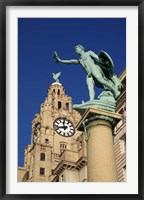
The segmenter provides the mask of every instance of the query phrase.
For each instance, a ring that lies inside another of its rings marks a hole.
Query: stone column
[[[44,126],[42,126],[40,132],[40,143],[43,144],[45,143],[45,140],[46,130]]]
[[[113,142],[113,134],[114,123],[117,124],[122,118],[123,117],[119,114],[114,113],[102,110],[95,108],[90,108],[86,110],[76,128],[81,131],[85,131],[87,144],[87,164],[88,182],[117,182],[116,162],[115,161]]]
[[[89,133],[89,137],[87,143],[87,155],[88,167],[87,165],[88,173],[88,182],[116,182],[117,180],[116,165],[115,161],[113,143],[112,128],[111,123],[105,120],[94,120],[88,124],[87,129],[88,127],[87,132]]]

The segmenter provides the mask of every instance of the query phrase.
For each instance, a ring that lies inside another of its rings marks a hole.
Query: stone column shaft
[[[87,149],[88,169],[88,182],[116,182],[117,180],[116,166],[114,154],[113,140],[111,123],[105,120],[94,120],[91,122],[89,122],[88,127],[89,138],[87,144]]]

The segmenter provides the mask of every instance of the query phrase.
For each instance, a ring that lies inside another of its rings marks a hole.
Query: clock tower
[[[19,172],[19,181],[36,182],[77,182],[86,181],[86,148],[85,135],[83,132],[76,130],[75,126],[81,118],[80,114],[76,111],[72,109],[73,105],[72,98],[66,95],[65,90],[61,83],[55,82],[48,88],[48,95],[43,102],[40,107],[40,112],[36,114],[34,120],[32,121],[31,144],[26,147],[24,152],[24,168],[27,170]]]

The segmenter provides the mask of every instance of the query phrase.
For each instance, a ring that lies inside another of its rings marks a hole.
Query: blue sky
[[[100,50],[106,51],[112,58],[115,66],[114,71],[118,76],[126,66],[126,19],[122,18],[19,18],[18,21],[18,165],[23,166],[23,161],[24,147],[30,144],[31,134],[31,123],[34,117],[34,115],[40,111],[40,105],[46,99],[48,87],[54,82],[52,77],[52,73],[62,72],[60,79],[61,84],[65,87],[67,95],[71,96],[74,104],[81,103],[82,100],[86,101],[89,100],[88,92],[85,80],[86,80],[86,75],[80,64],[76,65],[56,64],[53,58],[53,52],[56,51],[61,59],[78,59],[79,57],[75,52],[74,48],[76,44],[81,44],[85,47],[86,51],[91,50],[97,54]],[[96,97],[100,91],[95,87]]]

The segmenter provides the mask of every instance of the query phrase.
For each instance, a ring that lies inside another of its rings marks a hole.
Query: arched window
[[[62,106],[62,104],[59,100],[58,102],[58,108],[59,110]]]
[[[60,95],[60,89],[58,89],[58,95]]]
[[[41,153],[40,155],[40,159],[41,161],[45,161],[45,153]]]
[[[66,103],[66,109],[69,110],[69,103]]]

